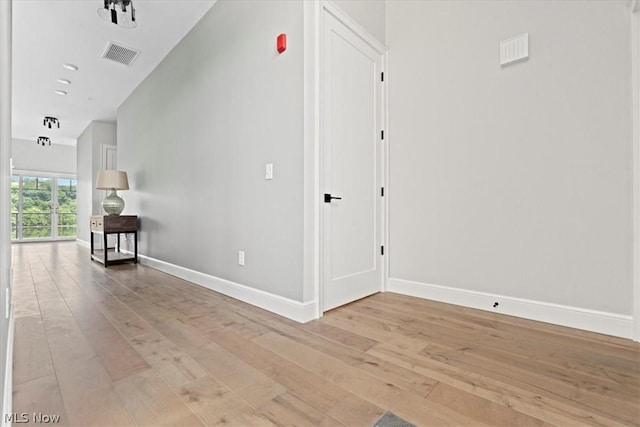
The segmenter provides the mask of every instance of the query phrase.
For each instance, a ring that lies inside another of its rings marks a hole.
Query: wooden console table
[[[138,238],[137,234],[138,230],[138,217],[134,215],[109,215],[107,216],[91,216],[90,222],[91,238],[91,259],[104,264],[105,268],[110,265],[128,262],[138,263]],[[134,234],[134,254],[120,252],[120,234]],[[117,241],[115,251],[109,252],[107,242],[107,236],[114,234],[117,236]],[[103,250],[96,250],[94,246],[94,234],[103,235]]]

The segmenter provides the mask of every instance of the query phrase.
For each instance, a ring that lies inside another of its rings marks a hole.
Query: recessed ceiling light
[[[67,95],[67,92],[62,90],[54,90],[55,93],[59,95]]]
[[[63,64],[63,67],[69,70],[76,71],[78,70],[78,67],[72,64],[66,63],[67,64]]]
[[[69,85],[71,82],[70,80],[64,79],[57,79],[57,83],[58,82],[65,85]]]

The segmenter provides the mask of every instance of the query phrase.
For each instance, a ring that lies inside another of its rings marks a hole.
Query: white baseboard
[[[90,243],[86,241],[76,238],[76,243],[83,247],[88,248],[90,248]]]
[[[10,310],[8,330],[7,340],[5,372],[3,389],[4,393],[2,412],[2,426],[9,426],[12,424],[6,422],[4,414],[11,414],[13,409],[12,406],[12,394],[13,390],[12,383],[12,375],[13,359],[14,341],[15,321],[14,306],[12,305]]]
[[[386,291],[473,308],[505,314],[538,321],[570,327],[629,339],[633,338],[633,325],[632,316],[623,315],[575,307],[492,294],[392,278],[388,278]],[[498,308],[493,307],[494,302],[499,302]]]
[[[196,284],[261,308],[298,322],[304,323],[317,318],[316,301],[300,302],[217,277],[172,264],[143,255],[139,255],[140,263]]]

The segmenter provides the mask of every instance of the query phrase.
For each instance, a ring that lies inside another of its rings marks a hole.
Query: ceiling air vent
[[[132,64],[140,54],[140,51],[135,50],[116,43],[112,41],[110,41],[104,51],[102,57],[131,67]]]

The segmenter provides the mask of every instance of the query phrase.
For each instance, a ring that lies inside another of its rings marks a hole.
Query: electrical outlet
[[[240,266],[244,266],[245,264],[245,252],[243,251],[239,251],[238,254],[238,263]]]

